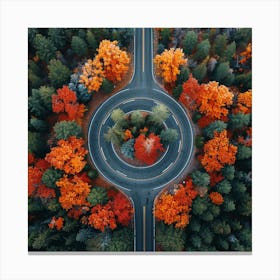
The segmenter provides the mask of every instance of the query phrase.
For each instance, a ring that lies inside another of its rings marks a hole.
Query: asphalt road
[[[134,205],[135,213],[134,221],[135,223],[135,243],[136,251],[154,251],[154,220],[152,212],[154,200],[157,194],[168,184],[176,181],[187,167],[189,163],[193,150],[193,131],[191,123],[183,107],[159,87],[153,76],[153,52],[152,29],[135,29],[135,67],[132,79],[125,89],[114,95],[103,103],[93,114],[90,123],[88,133],[88,142],[90,157],[98,171],[109,181],[129,196]],[[151,111],[152,107],[160,103],[168,107],[171,114],[165,123],[167,127],[177,129],[179,136],[178,140],[170,144],[163,157],[156,164],[145,167],[136,167],[128,164],[118,157],[112,145],[104,140],[104,134],[113,123],[110,117],[111,112],[116,108],[120,108],[126,113],[136,110],[140,110]]]

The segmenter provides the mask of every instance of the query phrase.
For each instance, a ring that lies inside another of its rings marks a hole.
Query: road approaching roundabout
[[[91,160],[96,168],[102,175],[106,179],[126,194],[132,201],[135,211],[134,219],[135,227],[135,251],[154,251],[154,229],[153,206],[155,197],[163,188],[171,183],[175,183],[179,181],[181,176],[187,169],[192,157],[194,142],[194,137],[192,124],[184,108],[174,99],[161,89],[155,81],[153,74],[153,42],[151,29],[135,29],[135,47],[134,74],[132,79],[128,85],[121,91],[112,96],[99,106],[92,116],[90,122],[88,130],[88,146]],[[114,122],[110,118],[112,111],[118,108],[127,114],[136,110],[151,112],[152,108],[159,104],[164,104],[168,109],[170,114],[165,123],[166,128],[176,129],[179,137],[173,142],[169,144],[168,148],[160,159],[152,165],[142,166],[135,166],[126,162],[119,156],[111,143],[105,141],[104,135]]]

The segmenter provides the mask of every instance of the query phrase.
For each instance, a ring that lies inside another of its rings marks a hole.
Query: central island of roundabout
[[[126,88],[112,96],[99,106],[99,107],[93,114],[90,121],[88,131],[88,145],[90,158],[96,168],[103,177],[126,194],[131,200],[134,207],[135,239],[135,251],[154,251],[155,238],[153,208],[155,199],[161,190],[167,186],[178,182],[183,179],[184,174],[191,160],[193,151],[194,139],[191,122],[184,108],[175,100],[161,89],[154,81],[152,73],[152,50],[151,29],[146,29],[146,37],[143,36],[144,31],[137,29],[135,40],[135,71],[133,80]],[[127,114],[136,110],[151,112],[152,108],[160,104],[165,105],[170,112],[169,116],[165,121],[165,127],[177,130],[178,136],[177,140],[171,143],[158,161],[151,165],[143,166],[138,166],[128,163],[121,158],[116,151],[113,144],[104,140],[104,135],[114,123],[110,117],[113,110],[120,109]],[[144,71],[142,62],[141,64],[143,71],[139,71],[141,61],[146,61],[146,71]],[[139,46],[145,47],[145,58],[143,52]]]

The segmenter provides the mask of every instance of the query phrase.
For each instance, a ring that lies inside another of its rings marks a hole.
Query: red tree
[[[140,161],[147,164],[148,165],[155,163],[158,158],[161,152],[165,151],[164,150],[164,149],[161,142],[160,141],[160,137],[152,133],[147,137],[141,133],[136,140],[134,145],[135,153],[135,157]]]

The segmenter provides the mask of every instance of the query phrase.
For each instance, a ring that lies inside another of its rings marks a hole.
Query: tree
[[[202,63],[198,65],[193,69],[192,73],[194,77],[195,78],[201,83],[204,79],[206,77],[207,71],[206,62],[202,62]]]
[[[70,71],[65,65],[64,66],[60,60],[53,59],[51,60],[50,61],[48,67],[49,72],[48,76],[50,80],[52,86],[56,88],[63,86],[65,84],[67,84],[68,80],[70,77]]]
[[[30,132],[29,130],[28,135],[28,152],[32,153],[39,157],[44,155],[46,151],[47,147],[46,148],[46,143],[42,137],[42,136],[40,133],[36,132]]]
[[[42,132],[47,132],[49,130],[49,126],[47,122],[33,117],[33,118],[30,119],[29,126],[29,130],[33,130],[37,132],[44,133]]]
[[[203,129],[203,133],[206,137],[210,139],[214,137],[214,132],[220,132],[226,129],[227,129],[227,123],[226,123],[222,121],[218,120],[213,122],[212,123]]]
[[[160,134],[160,138],[163,145],[166,146],[170,144],[172,142],[173,142],[177,140],[179,136],[178,131],[176,129],[172,129],[168,128],[169,129],[162,130],[162,132]]]
[[[183,88],[182,84],[179,84],[179,85],[175,87],[172,91],[172,94],[174,98],[178,99],[180,96],[183,90]]]
[[[236,44],[234,40],[232,43],[228,45],[225,52],[225,56],[226,60],[230,61],[234,56],[236,52]]]
[[[210,177],[207,173],[199,171],[200,170],[196,170],[191,173],[191,177],[194,185],[201,187],[207,187],[209,185],[210,181]]]
[[[231,69],[230,68],[228,60],[227,62],[222,62],[218,64],[215,68],[213,75],[213,79],[218,82],[229,86],[230,85],[231,85],[234,79],[233,70]]]
[[[160,125],[170,116],[170,113],[167,107],[163,104],[159,104],[152,108],[152,114],[149,115],[149,121],[151,121],[153,123]]]
[[[216,185],[216,188],[219,193],[225,194],[229,194],[232,188],[231,184],[230,183],[227,179],[226,179],[222,181]]]
[[[250,70],[249,72],[241,74],[236,75],[235,78],[234,82],[233,84],[237,86],[240,90],[245,91],[252,89],[252,73]]]
[[[62,170],[67,174],[75,174],[80,172],[85,166],[86,162],[84,158],[88,151],[83,147],[84,143],[84,139],[78,139],[74,136],[70,136],[67,140],[60,140],[57,142],[57,146],[52,148],[49,154],[47,154],[45,159],[54,167],[60,170]]]
[[[188,31],[186,34],[184,39],[182,43],[183,43],[183,49],[185,54],[187,55],[191,55],[197,43],[198,38],[197,34],[193,31]]]
[[[63,28],[49,28],[48,30],[48,34],[49,38],[53,43],[55,47],[59,50],[62,50],[66,44],[66,38],[65,29]]]
[[[226,179],[230,180],[230,181],[234,179],[235,171],[235,167],[232,165],[227,165],[223,167],[222,170],[222,174]]]
[[[237,152],[237,147],[231,144],[230,143],[228,138],[227,137],[227,133],[225,129],[224,131],[220,132],[214,132],[214,138],[205,143],[203,150],[204,150],[204,153],[201,159],[201,163],[207,172],[219,171],[227,164],[231,164],[231,165],[235,163],[235,156]]]
[[[135,140],[133,139],[131,139],[127,141],[122,144],[121,149],[122,154],[126,157],[132,159],[134,159],[134,151],[135,153],[134,148]]]
[[[147,137],[143,134],[141,134],[136,138],[134,146],[135,154],[136,159],[148,165],[150,165],[156,162],[160,154],[160,153],[164,151],[164,149],[161,142],[160,141],[160,137],[152,133]]]
[[[68,210],[76,206],[89,206],[89,204],[86,199],[88,196],[90,192],[90,188],[91,186],[87,183],[85,182],[76,175],[72,178],[70,178],[65,175],[63,177],[56,182],[56,184],[60,191],[60,194],[59,201],[63,209]]]
[[[51,59],[55,57],[56,53],[56,48],[51,40],[40,34],[36,34],[36,35],[33,41],[34,48],[36,49],[36,53],[40,58],[42,60],[48,63],[50,60]]]
[[[164,82],[169,83],[175,82],[177,79],[177,75],[181,73],[179,69],[181,65],[185,65],[187,61],[184,57],[184,53],[183,53],[182,49],[177,48],[177,49],[172,48],[169,50],[164,50],[159,56],[159,54],[155,56],[154,61],[155,66],[157,75],[158,75],[164,79]]]
[[[43,173],[42,178],[42,183],[46,185],[48,187],[52,188],[56,188],[56,182],[63,176],[63,172],[60,170],[55,169],[53,168],[49,168]]]
[[[227,38],[226,34],[220,34],[215,38],[214,43],[214,48],[215,54],[219,56],[219,57],[223,57],[226,49],[227,43]]]
[[[116,145],[120,145],[124,140],[125,138],[124,133],[122,129],[119,125],[115,124],[113,127],[109,127],[108,131],[104,134],[104,137],[105,141],[110,142],[111,142]]]
[[[239,93],[237,99],[237,112],[245,114],[247,114],[251,113],[252,107],[252,92],[253,91],[249,90],[243,93]]]
[[[108,79],[104,78],[101,86],[101,91],[102,91],[107,94],[112,92],[114,88],[114,84],[110,81]]]
[[[166,46],[167,48],[169,43],[170,42],[171,34],[171,29],[169,28],[162,28],[160,34],[161,38],[160,42],[161,40],[162,44]]]
[[[211,192],[209,195],[209,197],[214,204],[219,205],[223,204],[224,200],[222,195],[218,192]]]
[[[232,130],[242,129],[242,128],[246,127],[250,124],[251,118],[251,114],[247,114],[240,113],[236,114],[230,114],[229,117],[229,128]]]
[[[252,150],[251,147],[247,147],[243,145],[238,145],[238,150],[236,156],[237,160],[242,160],[251,158],[252,154]]]
[[[92,206],[96,206],[98,204],[102,204],[102,205],[107,203],[108,201],[108,197],[106,189],[102,187],[96,186],[94,186],[91,190],[88,196],[87,195],[87,200]]]
[[[137,110],[133,111],[130,115],[130,121],[132,125],[139,129],[140,128],[145,124],[145,118],[143,114],[144,113],[139,110]]]
[[[133,232],[134,231],[129,228],[126,227],[119,229],[113,231],[111,240],[109,243],[107,249],[106,247],[106,251],[114,252],[115,251],[119,252],[124,251],[133,251],[134,243]]]
[[[119,108],[116,109],[114,109],[111,114],[111,116],[110,116],[113,121],[117,124],[118,123],[122,123],[123,119],[124,121],[125,115],[124,111]]]
[[[77,36],[74,36],[72,37],[71,46],[74,52],[75,53],[79,56],[83,56],[86,55],[86,54],[88,50],[86,42],[81,38]]]
[[[182,84],[188,80],[189,78],[190,72],[188,68],[189,67],[181,67],[180,69],[180,73],[177,77],[176,84],[178,85]]]
[[[97,40],[96,39],[93,33],[89,30],[87,30],[86,37],[87,42],[90,48],[91,48],[95,53],[98,46]]]
[[[194,56],[194,59],[200,61],[204,60],[208,55],[211,47],[210,43],[208,39],[206,39],[202,41],[197,45],[197,50]]]
[[[57,122],[53,127],[56,139],[59,140],[63,139],[65,140],[69,138],[70,136],[74,136],[78,138],[81,137],[82,133],[82,129],[80,125],[79,125],[74,121],[60,121],[62,122]]]

